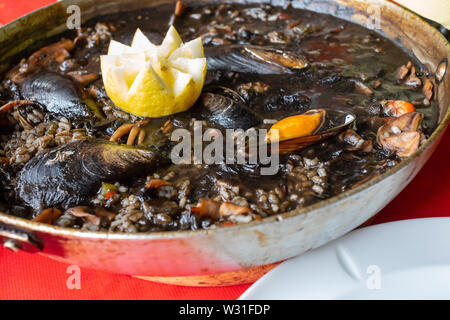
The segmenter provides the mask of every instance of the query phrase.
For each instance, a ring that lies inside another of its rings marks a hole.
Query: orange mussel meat
[[[316,110],[311,110],[303,114],[289,117],[283,119],[273,125],[267,134],[266,139],[268,143],[283,141],[291,139],[313,135],[319,131],[323,125],[325,121],[326,115],[326,111],[322,109]]]
[[[302,149],[331,137],[346,129],[356,118],[354,115],[346,111],[338,110],[312,109],[303,114],[289,117],[281,120],[273,125],[266,136],[266,143],[278,144],[278,152],[281,154],[288,154]],[[326,130],[321,130],[327,121],[330,123]]]

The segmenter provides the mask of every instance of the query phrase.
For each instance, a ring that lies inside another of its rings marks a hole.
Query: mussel
[[[63,116],[70,120],[76,120],[87,119],[93,116],[101,117],[99,109],[94,101],[83,96],[82,92],[76,82],[70,78],[54,72],[43,72],[31,76],[25,79],[22,83],[20,89],[20,93],[26,100],[38,103],[44,106],[50,112],[56,115]]]
[[[262,117],[246,106],[243,98],[237,93],[230,89],[223,88],[220,93],[218,92],[207,92],[202,95],[202,103],[204,108],[207,112],[206,116],[209,121],[227,129],[241,129],[246,130],[259,124],[263,121]]]
[[[86,141],[70,143],[56,148],[47,150],[31,159],[18,174],[17,183],[17,193],[23,202],[38,212],[46,208],[52,208],[67,209],[73,206],[84,204],[90,196],[98,190],[102,182],[112,183],[125,180],[128,178],[146,174],[156,166],[161,160],[160,153],[152,149],[139,149],[135,147],[119,144],[99,139],[94,139]]]
[[[1,157],[0,160],[0,194],[5,190],[9,190],[11,186],[11,182],[13,174],[13,172],[11,172],[11,169],[5,162],[1,161]]]
[[[439,84],[444,78],[447,72],[448,66],[448,59],[446,58],[444,58],[439,64],[436,69],[435,75],[437,83]]]
[[[301,114],[283,119],[273,125],[267,134],[266,139],[267,143],[274,143],[278,144],[279,154],[286,154],[297,151],[336,135],[350,126],[356,119],[355,115],[347,111],[332,109],[313,109]]]
[[[0,107],[0,119],[4,119],[7,112],[16,108],[18,112],[17,112],[18,121],[24,129],[29,130],[33,128],[36,123],[34,122],[39,122],[40,118],[34,117],[33,121],[30,122],[27,118],[28,118],[27,113],[32,112],[37,109],[37,110],[42,109],[40,105],[31,101],[25,100],[14,100],[7,103]],[[8,123],[3,126],[6,128],[11,124]]]
[[[307,67],[308,63],[305,57],[288,51],[250,45],[231,45],[227,46],[223,46],[209,47],[205,48],[205,54],[207,61],[209,71],[215,71],[220,70],[244,73],[267,74],[274,74],[295,73]]]

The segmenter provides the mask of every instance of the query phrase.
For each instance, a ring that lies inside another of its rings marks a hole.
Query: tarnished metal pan
[[[91,232],[66,229],[33,222],[0,213],[0,236],[7,247],[36,252],[68,263],[111,272],[142,276],[153,280],[192,285],[220,285],[250,282],[270,268],[272,264],[300,254],[341,236],[360,225],[373,216],[387,204],[413,179],[435,149],[450,119],[450,71],[439,84],[436,96],[439,103],[439,125],[432,135],[415,154],[387,172],[351,190],[332,198],[302,209],[283,214],[281,218],[271,217],[252,223],[208,230],[127,234]],[[381,34],[397,43],[433,71],[443,59],[450,59],[450,46],[443,36],[417,16],[385,0],[292,0],[292,6],[328,14],[366,26],[379,11]],[[6,70],[18,55],[34,50],[52,36],[61,33],[66,29],[67,9],[70,5],[78,5],[80,9],[83,22],[98,15],[151,7],[161,3],[174,2],[169,0],[131,0],[127,1],[109,0],[66,0],[41,9],[11,23],[0,29],[0,71]],[[272,2],[277,5],[284,4],[282,0]]]

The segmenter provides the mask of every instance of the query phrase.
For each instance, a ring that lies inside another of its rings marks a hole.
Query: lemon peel
[[[137,29],[130,47],[114,40],[111,41],[108,50],[108,54],[101,56],[101,64],[102,76],[106,92],[116,106],[134,115],[155,118],[185,111],[192,107],[201,93],[205,79],[207,67],[202,42],[200,38],[184,43],[175,28],[171,25],[161,45],[157,46],[150,41],[141,30]]]

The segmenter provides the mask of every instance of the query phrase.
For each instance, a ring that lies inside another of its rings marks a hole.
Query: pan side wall
[[[178,276],[210,274],[233,271],[283,260],[317,247],[345,234],[363,223],[390,202],[415,176],[437,146],[438,138],[424,146],[419,155],[399,170],[382,180],[337,201],[325,201],[313,210],[291,215],[281,221],[267,221],[261,224],[237,228],[231,227],[180,237],[140,237],[125,239],[86,237],[37,231],[36,235],[44,244],[42,254],[73,264],[112,272],[146,276]],[[450,58],[448,45],[443,38],[429,33],[431,29],[418,18],[405,11],[397,9],[383,0],[358,1],[354,0],[293,0],[294,6],[329,14],[364,25],[367,21],[370,6],[377,6],[381,11],[381,34],[393,40],[416,56],[420,61],[433,70],[442,58]],[[30,52],[44,43],[48,37],[56,35],[65,30],[65,22],[68,16],[66,8],[73,4],[79,5],[82,11],[82,20],[87,20],[98,14],[106,14],[124,10],[133,10],[161,3],[174,2],[161,0],[145,1],[67,0],[15,21],[0,30],[0,70],[6,70],[18,55]],[[440,86],[438,94],[441,122],[448,114],[450,95],[450,72]],[[284,1],[271,1],[275,4],[283,4]],[[433,135],[442,135],[442,131]]]

